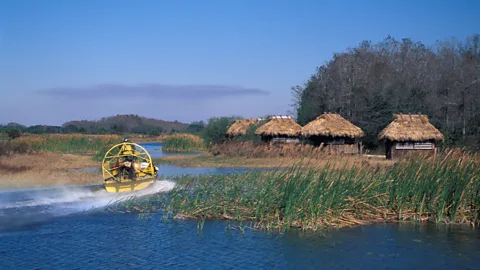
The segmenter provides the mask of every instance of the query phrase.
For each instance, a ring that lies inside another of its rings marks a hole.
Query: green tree
[[[62,128],[58,126],[47,126],[45,132],[51,134],[57,134],[62,132]]]
[[[205,127],[203,125],[193,123],[189,125],[186,130],[187,133],[195,133],[193,134],[200,133]]]
[[[154,136],[159,136],[161,134],[162,130],[161,128],[154,128],[150,130],[149,135]]]
[[[21,135],[21,134],[20,130],[13,128],[11,128],[6,131],[6,132],[9,138],[11,139],[15,139],[20,137]]]
[[[93,133],[98,134],[106,134],[110,132],[106,129],[108,128],[103,127],[99,127],[95,129],[94,128]]]
[[[77,133],[79,132],[79,128],[76,125],[70,124],[64,127],[64,133]]]
[[[110,129],[116,134],[124,134],[128,132],[129,130],[127,126],[125,124],[121,123],[115,123],[111,125]]]
[[[207,144],[214,143],[220,143],[225,142],[227,138],[226,136],[226,132],[228,128],[235,120],[242,118],[233,116],[231,117],[214,117],[209,119],[207,124],[201,133],[201,136]]]
[[[261,141],[261,137],[255,134],[255,132],[259,126],[251,123],[245,134],[244,135],[239,137],[238,140],[241,141],[251,141],[254,143],[260,143]]]
[[[45,127],[41,125],[33,125],[35,126],[30,126],[26,128],[25,127],[25,132],[33,134],[41,134],[45,133]]]

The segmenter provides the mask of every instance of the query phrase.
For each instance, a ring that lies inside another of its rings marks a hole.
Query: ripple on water
[[[418,227],[410,225],[376,225],[350,229],[334,230],[321,233],[303,233],[294,231],[282,234],[246,231],[243,235],[239,230],[226,230],[226,223],[219,221],[207,221],[202,232],[198,232],[196,221],[172,221],[165,223],[161,220],[161,215],[154,215],[146,219],[141,219],[135,214],[97,214],[87,215],[79,214],[61,217],[34,230],[8,233],[1,236],[0,249],[3,258],[0,263],[2,269],[43,267],[44,268],[80,269],[121,268],[156,269],[163,268],[186,269],[197,268],[220,269],[383,269],[475,269],[479,259],[478,248],[480,236],[479,230],[458,227],[453,229],[431,226]]]

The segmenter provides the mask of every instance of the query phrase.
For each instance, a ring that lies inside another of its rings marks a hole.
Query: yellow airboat
[[[140,190],[149,186],[156,181],[158,169],[153,163],[150,155],[145,148],[135,143],[129,142],[127,138],[121,143],[115,145],[108,150],[105,155],[102,164],[102,170],[104,181],[104,185],[107,192],[126,192]]]

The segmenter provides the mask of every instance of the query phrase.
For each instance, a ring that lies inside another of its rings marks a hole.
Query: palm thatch
[[[380,140],[387,139],[391,141],[400,141],[398,142],[411,141],[416,142],[433,140],[436,141],[440,141],[444,140],[443,134],[429,122],[428,116],[420,114],[394,114],[394,119],[385,129],[380,132],[379,137]]]
[[[258,119],[244,119],[240,120],[235,120],[233,124],[230,126],[226,132],[227,135],[232,136],[236,136],[245,135],[248,130],[249,129],[251,124],[256,125],[261,124],[261,121]]]
[[[301,132],[302,136],[307,137],[314,136],[337,137],[344,137],[357,138],[361,137],[365,134],[361,129],[342,117],[338,114],[328,113],[324,113],[303,127]]]
[[[302,128],[298,123],[296,123],[292,117],[281,116],[277,117],[271,117],[269,121],[257,129],[255,132],[256,135],[267,136],[284,136],[295,137],[299,136]]]

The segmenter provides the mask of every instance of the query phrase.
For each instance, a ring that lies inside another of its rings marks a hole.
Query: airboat
[[[107,192],[127,192],[141,190],[151,185],[156,181],[158,169],[153,163],[150,155],[145,148],[135,143],[128,141],[126,138],[122,143],[116,144],[107,151],[102,162],[102,170],[104,181],[104,185]]]

